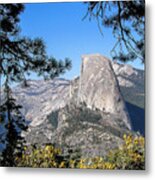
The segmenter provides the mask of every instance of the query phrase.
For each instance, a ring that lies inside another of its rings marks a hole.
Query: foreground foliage
[[[49,144],[42,147],[32,146],[25,146],[21,157],[16,156],[16,165],[22,167],[20,166],[29,167],[43,167],[48,168],[52,167],[57,168],[74,168],[95,169],[135,169],[140,170],[145,169],[145,164],[144,137],[140,136],[132,137],[134,136],[128,135],[124,135],[124,142],[122,146],[116,149],[111,151],[104,157],[82,158],[70,158],[70,156],[66,157],[62,155],[62,151],[58,148],[56,148],[52,145]]]

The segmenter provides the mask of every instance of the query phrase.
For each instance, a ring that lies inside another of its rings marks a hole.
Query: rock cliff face
[[[122,142],[122,137],[124,133],[132,132],[130,120],[123,98],[120,91],[120,87],[133,87],[132,77],[130,83],[126,81],[125,84],[123,81],[127,80],[126,77],[139,76],[139,72],[132,68],[132,66],[128,72],[128,66],[124,65],[120,65],[112,62],[106,58],[98,54],[93,55],[88,55],[82,56],[82,64],[80,76],[70,81],[62,79],[56,79],[48,81],[28,81],[29,87],[24,88],[20,85],[13,89],[14,95],[23,107],[23,113],[28,121],[30,121],[28,131],[22,133],[28,144],[37,143],[53,143],[65,149],[70,148],[75,149],[79,149],[83,156],[105,155],[108,150],[119,146]],[[122,79],[117,78],[123,74]]]
[[[120,92],[116,77],[111,64],[111,61],[104,57],[100,55],[96,54],[97,55],[88,55],[82,56],[82,66],[80,79],[79,84],[79,97],[78,97],[81,102],[85,102],[87,106],[88,107],[92,109],[98,109],[106,113],[112,114],[119,119],[121,119],[125,126],[129,129],[131,129],[129,117],[127,112],[125,106],[123,99]]]

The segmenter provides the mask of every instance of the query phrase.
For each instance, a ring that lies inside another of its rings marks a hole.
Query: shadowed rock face
[[[18,101],[23,107],[23,114],[25,115],[26,119],[31,121],[28,131],[22,133],[28,143],[53,143],[62,147],[71,147],[74,149],[80,148],[83,156],[105,155],[108,150],[119,146],[122,142],[122,134],[131,132],[131,128],[130,119],[127,112],[124,101],[120,92],[120,88],[135,88],[137,79],[136,79],[139,75],[139,71],[127,66],[112,62],[106,58],[98,54],[94,55],[86,55],[82,56],[81,75],[71,81],[63,79],[56,79],[48,81],[28,81],[29,87],[24,88],[20,85],[13,89],[14,94]],[[134,77],[135,82],[132,81],[132,77]]]
[[[111,61],[106,58],[102,56],[97,54],[98,55],[88,55],[82,56],[82,61],[81,76],[80,76],[78,97],[80,102],[85,102],[87,106],[88,107],[94,110],[94,109],[98,109],[106,113],[112,114],[116,117],[118,117],[115,119],[120,119],[125,122],[124,123],[128,129],[131,129],[129,117],[122,97],[119,88],[113,69],[111,65]]]
[[[133,68],[131,65],[125,64],[120,64],[116,62],[112,61],[111,62],[111,63],[118,81],[119,83],[120,89],[126,104],[127,109],[131,120],[132,130],[140,132],[143,135],[145,135],[145,90],[145,83],[144,79],[145,71],[143,70]]]

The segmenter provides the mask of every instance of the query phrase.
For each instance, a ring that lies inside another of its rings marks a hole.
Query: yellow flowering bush
[[[124,138],[124,142],[123,145],[118,148],[114,150],[112,150],[104,157],[98,157],[83,159],[81,159],[77,162],[79,163],[74,162],[70,163],[70,167],[72,168],[97,169],[126,169],[130,170],[131,169],[136,170],[140,170],[145,169],[145,152],[144,145],[145,147],[144,137],[140,136],[124,135],[123,140]]]
[[[75,158],[73,159],[69,157],[66,160],[62,154],[61,150],[51,145],[46,145],[42,147],[29,146],[25,146],[21,157],[16,156],[16,162],[17,166],[32,167],[45,167],[66,168],[70,168],[91,169],[106,169],[110,170],[115,169],[129,169],[138,170],[145,169],[145,152],[144,145],[145,147],[144,137],[140,136],[124,135],[124,143],[119,148],[112,150],[104,157],[98,157],[100,156],[89,158]]]
[[[106,161],[107,161],[115,165],[116,169],[129,169],[140,170],[145,169],[145,142],[144,137],[140,136],[124,135],[123,140],[124,138],[124,144],[117,149],[110,151],[106,157],[105,156]]]
[[[99,157],[95,157],[93,158],[82,159],[76,164],[75,168],[86,169],[115,169],[115,164],[109,163],[111,162],[107,162],[103,159],[105,158]]]
[[[24,148],[24,152],[23,152],[21,157],[19,156],[18,156],[15,158],[17,166],[22,167],[39,167],[46,168],[55,167],[59,167],[60,164],[59,159],[59,155],[61,154],[61,150],[57,148],[53,148],[55,147],[52,145],[46,145],[42,147],[37,147],[33,145],[34,146],[25,146]]]

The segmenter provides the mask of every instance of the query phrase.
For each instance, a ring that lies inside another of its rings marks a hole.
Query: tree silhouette
[[[140,59],[143,64],[145,60],[145,1],[143,0],[135,0],[133,1],[108,1],[90,2],[86,2],[86,3],[88,7],[87,12],[84,18],[84,19],[89,16],[89,19],[95,18],[97,20],[100,31],[102,32],[101,25],[105,27],[112,28],[113,34],[116,39],[116,43],[111,51],[112,58],[118,60],[125,62],[130,60],[134,60],[138,58]]]
[[[13,148],[15,148],[16,143],[15,143],[19,135],[17,125],[22,129],[25,129],[21,122],[24,121],[19,112],[21,106],[16,104],[16,100],[12,97],[10,85],[14,82],[19,82],[23,81],[25,85],[27,85],[26,80],[26,75],[30,75],[32,71],[38,75],[38,76],[42,76],[46,79],[53,78],[59,75],[64,73],[71,68],[71,62],[67,57],[64,61],[60,60],[57,60],[53,57],[49,57],[46,52],[46,47],[44,41],[40,38],[36,38],[32,39],[28,37],[20,37],[20,29],[19,24],[20,20],[19,16],[24,10],[24,4],[0,4],[0,65],[0,80],[3,76],[4,86],[4,96],[3,101],[1,97],[0,108],[0,116],[4,118],[4,114],[7,114],[7,122],[6,126],[7,130],[7,139],[8,145],[6,149],[3,154],[6,161],[5,163],[2,163],[2,165],[13,166],[13,162],[9,162],[9,158],[13,155]]]
[[[20,30],[18,26],[19,18],[19,14],[24,10],[24,6],[21,4],[1,4],[0,7],[0,11],[1,27],[0,32],[1,53],[0,55],[1,59],[0,68],[0,72],[4,77],[9,76],[9,82],[14,82],[12,81],[18,82],[25,79],[25,74],[29,74],[31,72],[35,72],[39,76],[43,76],[46,78],[52,78],[59,75],[64,73],[66,69],[68,71],[71,67],[71,63],[69,59],[67,58],[63,61],[58,61],[54,58],[52,57],[48,57],[46,53],[46,49],[45,44],[42,39],[38,38],[33,39],[25,37],[20,37]]]

